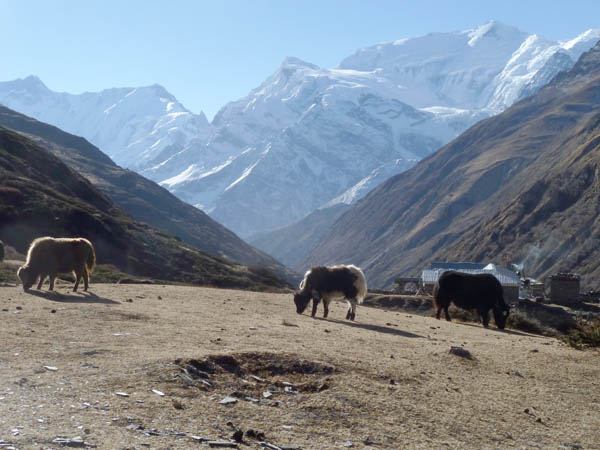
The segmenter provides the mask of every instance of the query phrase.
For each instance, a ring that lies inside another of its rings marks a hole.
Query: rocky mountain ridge
[[[523,263],[529,276],[544,277],[559,271],[573,271],[582,274],[584,286],[599,288],[600,263],[598,186],[600,158],[600,44],[581,56],[574,68],[560,74],[536,94],[517,103],[499,115],[482,121],[408,171],[389,179],[344,213],[314,246],[309,256],[298,267],[306,267],[312,264],[353,262],[362,266],[373,286],[389,286],[397,275],[417,274],[429,262],[436,260],[460,260],[493,262],[498,264]]]

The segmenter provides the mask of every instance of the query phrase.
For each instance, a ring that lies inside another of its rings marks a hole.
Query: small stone
[[[57,371],[58,369],[57,367],[51,366],[43,366],[43,368],[49,371]]]
[[[183,403],[175,399],[172,399],[172,404],[174,408],[180,410],[184,409],[184,407]]]
[[[206,441],[210,448],[211,447],[234,448],[237,448],[237,443],[233,442],[221,441]]]
[[[467,350],[461,347],[455,346],[451,346],[449,353],[471,360],[473,360],[473,357],[471,353]]]
[[[264,398],[270,398],[273,394],[273,393],[269,391],[264,391],[266,392],[262,392],[264,393],[262,394]]]
[[[195,441],[200,442],[208,442],[209,440],[210,439],[201,436],[193,435],[188,436]]]
[[[237,430],[233,433],[232,438],[233,440],[237,442],[243,442],[243,436],[244,434],[242,430]]]
[[[344,444],[344,446],[348,448],[353,447],[354,444],[350,441],[346,441]]]
[[[152,389],[152,392],[162,397],[166,396],[165,395],[164,393],[158,390],[154,389]]]
[[[125,392],[116,392],[114,393],[118,396],[125,397],[129,397],[129,394]]]
[[[218,403],[225,405],[230,404],[234,404],[238,402],[238,399],[233,397],[225,397]]]
[[[92,446],[88,443],[84,441],[81,437],[78,436],[70,439],[64,438],[56,438],[51,442],[56,443],[64,446],[73,447],[83,447]]]

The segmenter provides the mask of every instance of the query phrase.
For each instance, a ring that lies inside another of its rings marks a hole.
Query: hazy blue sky
[[[567,40],[591,28],[600,27],[600,0],[474,0],[414,0],[406,1],[306,0],[302,1],[246,0],[181,1],[87,0],[0,0],[0,41],[2,45],[0,82],[34,74],[40,77],[50,89],[75,93],[113,87],[161,84],[193,112],[204,111],[210,119],[226,102],[240,98],[274,72],[286,56],[294,56],[324,67],[332,67],[359,48],[436,31],[454,31],[472,28],[493,19],[554,40]]]

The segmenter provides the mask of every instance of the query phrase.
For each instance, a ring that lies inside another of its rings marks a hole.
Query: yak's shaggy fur
[[[331,300],[335,298],[345,298],[349,305],[346,319],[354,320],[357,304],[361,304],[367,292],[367,286],[365,277],[361,269],[353,265],[342,265],[327,267],[321,266],[313,268],[306,272],[305,276],[300,285],[300,291],[296,292],[294,296],[297,311],[300,315],[306,308],[312,298],[313,302],[312,317],[316,314],[317,306],[320,300],[323,299],[324,311],[324,317],[328,316],[328,307]]]
[[[72,291],[77,291],[81,277],[84,281],[84,290],[88,291],[89,275],[92,271],[96,261],[94,248],[89,240],[82,238],[61,238],[43,237],[34,240],[28,250],[26,263],[18,269],[17,274],[23,285],[23,290],[28,291],[39,276],[37,289],[40,290],[46,276],[50,276],[50,283],[49,290],[53,290],[56,277],[60,273],[74,272],[76,280]]]
[[[0,241],[0,262],[2,262],[4,258],[5,254],[4,245],[2,241]]]
[[[446,320],[450,321],[448,309],[451,302],[462,309],[475,309],[481,318],[483,325],[487,328],[489,324],[489,310],[492,309],[497,326],[503,330],[510,310],[503,297],[503,287],[493,274],[470,274],[453,271],[446,271],[439,278],[434,287],[433,293],[436,310],[436,318],[439,319],[443,308]]]

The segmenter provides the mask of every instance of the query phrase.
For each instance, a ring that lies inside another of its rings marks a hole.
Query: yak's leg
[[[325,298],[323,299],[324,313],[323,317],[326,318],[328,317],[329,309],[329,304],[330,300]]]
[[[317,308],[318,304],[322,297],[319,292],[314,289],[313,289],[311,294],[312,296],[313,301],[313,305],[311,317],[315,317],[317,310]]]
[[[444,306],[445,319],[450,322],[451,320],[448,310],[449,306],[449,302],[446,306]]]
[[[73,292],[76,292],[80,282],[80,280],[82,277],[82,273],[79,272],[81,271],[75,271],[75,275],[76,279],[73,289]]]
[[[347,312],[346,319],[349,320],[353,321],[355,317],[356,303],[354,299],[352,300],[347,300],[348,306],[348,310]]]
[[[39,282],[37,286],[37,290],[41,290],[42,288],[43,283],[46,277],[46,274],[42,273],[41,272]]]
[[[485,310],[487,311],[479,311],[479,315],[481,316],[482,322],[484,327],[487,328],[489,327],[489,311]]]
[[[437,309],[436,314],[435,316],[437,320],[441,320],[440,319],[442,308],[442,306],[438,306]]]
[[[84,287],[84,291],[87,291],[89,286],[89,276],[88,271],[86,267],[84,267],[83,272]]]
[[[319,302],[319,299],[317,298],[313,298],[313,303],[311,317],[315,317],[317,311],[317,307]]]
[[[49,290],[54,290],[54,286],[55,280],[57,276],[57,274],[56,273],[52,273],[48,276],[50,276],[50,283]]]

